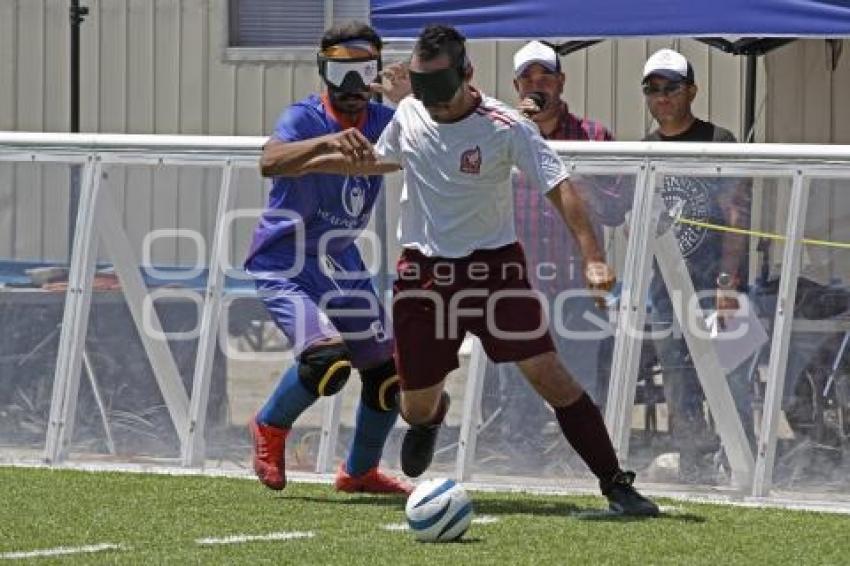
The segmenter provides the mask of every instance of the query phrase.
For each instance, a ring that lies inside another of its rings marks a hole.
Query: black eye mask
[[[437,71],[422,73],[409,71],[411,85],[414,96],[426,106],[449,102],[463,83],[463,77],[456,68],[446,68]]]

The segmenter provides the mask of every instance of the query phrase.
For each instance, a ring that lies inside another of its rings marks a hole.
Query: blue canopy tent
[[[850,35],[850,0],[715,0],[708,2],[689,0],[613,0],[590,2],[581,0],[467,0],[461,3],[454,0],[371,0],[371,23],[387,38],[414,38],[424,24],[439,22],[457,25],[469,38],[533,38],[554,37],[580,39],[623,37],[669,36],[707,37],[718,36],[801,37],[834,37]]]
[[[747,55],[745,116],[744,121],[745,132],[750,132],[754,121],[756,57],[800,37],[836,38],[850,36],[850,0],[715,0],[708,2],[692,0],[467,0],[461,3],[455,0],[371,0],[370,16],[373,26],[387,39],[408,39],[416,37],[423,26],[430,23],[447,23],[457,26],[467,37],[475,39],[560,38],[570,40],[555,47],[563,55],[588,46],[607,38],[666,36],[692,37],[730,53]]]

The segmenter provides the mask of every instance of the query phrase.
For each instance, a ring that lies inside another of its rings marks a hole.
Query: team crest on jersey
[[[473,174],[480,174],[481,162],[481,152],[480,147],[476,146],[475,148],[464,151],[461,155],[460,162],[460,171],[464,173]]]
[[[352,217],[357,217],[362,213],[365,206],[366,184],[368,182],[365,177],[359,177],[349,176],[344,184],[342,188],[341,199],[343,207],[348,214]]]

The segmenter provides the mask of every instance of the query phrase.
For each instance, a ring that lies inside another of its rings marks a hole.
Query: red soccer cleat
[[[256,417],[253,417],[249,425],[253,441],[253,462],[254,470],[259,480],[267,487],[274,490],[283,490],[286,484],[285,463],[285,441],[291,429],[262,424],[257,422]]]
[[[359,492],[381,494],[410,494],[413,489],[412,485],[402,480],[382,472],[375,466],[360,476],[352,476],[346,473],[344,461],[339,467],[336,474],[334,486],[337,491],[355,493]]]

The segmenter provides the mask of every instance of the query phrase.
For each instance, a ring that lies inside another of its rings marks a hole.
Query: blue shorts
[[[287,338],[297,356],[319,341],[340,336],[349,350],[353,367],[361,369],[373,367],[387,361],[393,354],[392,332],[386,322],[385,311],[372,284],[356,246],[351,245],[340,252],[324,256],[304,255],[304,264],[293,269],[294,260],[278,250],[273,254],[260,254],[249,261],[246,270],[254,278],[258,294],[274,321]]]

